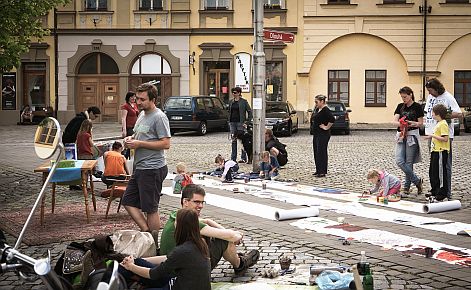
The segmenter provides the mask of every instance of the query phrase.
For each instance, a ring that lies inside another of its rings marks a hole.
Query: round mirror
[[[56,119],[51,117],[47,117],[41,121],[36,131],[34,142],[35,151],[38,157],[42,159],[47,159],[52,157],[58,146],[60,142],[61,136],[60,124]]]

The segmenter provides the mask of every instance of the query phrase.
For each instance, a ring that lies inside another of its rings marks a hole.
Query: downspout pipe
[[[423,0],[422,12],[423,16],[423,57],[422,78],[422,101],[425,101],[426,97],[426,92],[425,88],[426,80],[427,66],[426,68],[427,46],[427,15],[429,11],[427,0]]]

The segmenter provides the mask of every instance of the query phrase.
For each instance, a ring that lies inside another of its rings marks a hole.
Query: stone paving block
[[[433,281],[427,278],[417,278],[419,279],[414,279],[413,282],[416,283],[420,284],[421,285],[427,285]]]
[[[427,278],[431,278],[436,277],[436,274],[428,272],[424,272],[422,273],[418,273],[417,275],[421,277]]]
[[[466,281],[461,280],[457,280],[453,279],[454,280],[451,280],[447,282],[448,284],[462,287],[470,287],[471,289],[471,283],[470,283]]]

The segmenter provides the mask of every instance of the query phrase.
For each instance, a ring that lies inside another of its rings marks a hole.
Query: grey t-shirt
[[[135,136],[133,137],[137,140],[146,141],[153,141],[168,137],[171,137],[169,122],[167,117],[158,107],[155,111],[146,114],[143,110],[139,115],[134,128]],[[164,150],[152,150],[144,148],[139,148],[135,150],[134,161],[134,169],[158,169],[166,165]]]

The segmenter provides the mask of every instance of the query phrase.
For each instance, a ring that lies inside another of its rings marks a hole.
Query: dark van
[[[179,131],[196,131],[200,135],[205,135],[210,130],[223,130],[227,131],[228,127],[228,112],[222,101],[218,98],[213,96],[170,96],[167,100],[164,106],[164,111],[168,118],[170,123],[170,127],[172,134]]]

